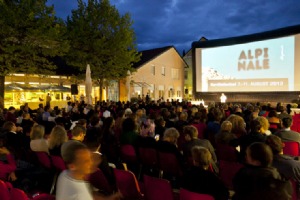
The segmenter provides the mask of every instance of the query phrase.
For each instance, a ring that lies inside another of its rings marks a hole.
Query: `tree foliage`
[[[0,73],[1,79],[0,96],[4,96],[4,76],[11,73],[40,74],[52,74],[56,66],[51,61],[50,57],[60,56],[64,55],[68,50],[69,46],[67,41],[62,37],[66,30],[63,21],[55,17],[53,6],[46,6],[46,0],[0,0]]]
[[[128,70],[133,71],[132,66],[133,63],[138,61],[140,57],[139,53],[137,51],[135,41],[135,34],[132,27],[132,21],[130,15],[127,13],[122,16],[114,6],[110,5],[109,0],[89,0],[85,4],[82,0],[78,0],[78,8],[72,11],[72,15],[67,18],[67,22],[68,38],[70,42],[71,48],[68,55],[68,64],[79,67],[83,72],[86,68],[87,64],[90,64],[93,79],[98,81],[100,86],[100,92],[102,89],[104,80],[117,80],[126,77]],[[101,91],[100,93],[100,101],[101,99]]]
[[[65,31],[65,28],[63,22],[57,19],[54,14],[54,9],[45,5],[46,0],[4,0],[0,2],[0,50],[0,68],[3,76],[9,73],[20,72],[30,74],[51,74],[55,68],[55,65],[48,59],[60,55],[64,55],[68,50],[68,42],[62,37]]]

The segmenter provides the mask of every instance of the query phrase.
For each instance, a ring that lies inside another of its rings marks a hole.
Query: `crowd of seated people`
[[[224,145],[233,149],[237,155],[235,161],[245,165],[246,169],[241,170],[236,176],[234,180],[235,199],[243,199],[251,190],[244,191],[242,179],[250,172],[256,175],[250,177],[259,179],[265,175],[255,168],[264,168],[271,173],[274,180],[278,180],[278,186],[288,188],[286,182],[290,179],[299,180],[297,170],[286,170],[282,166],[286,165],[293,169],[298,169],[300,165],[298,161],[282,155],[281,141],[293,141],[300,142],[300,134],[290,130],[292,122],[292,116],[286,113],[282,106],[274,108],[269,105],[251,104],[244,105],[238,104],[223,104],[218,105],[212,104],[207,108],[202,105],[190,105],[185,102],[170,101],[162,102],[104,102],[98,102],[95,108],[82,102],[67,103],[66,108],[61,109],[41,106],[34,111],[25,106],[18,112],[13,106],[7,110],[2,111],[0,141],[0,179],[12,182],[21,182],[33,173],[29,170],[36,170],[39,164],[34,156],[36,152],[43,152],[49,155],[64,157],[69,170],[73,169],[74,159],[68,157],[68,149],[77,144],[84,144],[92,153],[92,159],[86,162],[92,162],[93,173],[97,167],[103,171],[110,183],[114,183],[110,166],[123,168],[123,162],[120,150],[123,145],[131,145],[139,158],[139,147],[151,148],[158,152],[171,153],[175,156],[183,173],[177,180],[179,186],[195,192],[210,194],[216,199],[228,199],[228,186],[224,184],[219,174],[219,155]],[[210,183],[217,186],[213,191],[208,187],[195,188],[191,187],[202,177],[204,183]],[[137,166],[132,168],[138,177],[142,177],[137,169],[140,163],[136,162]],[[63,196],[63,190],[58,190],[59,196]],[[89,155],[82,151],[86,148],[81,146],[82,154]],[[40,180],[35,180],[34,185],[38,185]],[[63,178],[69,174],[63,174]]]

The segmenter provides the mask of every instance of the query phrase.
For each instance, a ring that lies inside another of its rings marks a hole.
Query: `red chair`
[[[34,197],[31,197],[31,200],[55,200],[55,196],[48,194],[42,193],[38,193],[32,196]]]
[[[14,200],[27,200],[29,199],[25,193],[25,192],[21,190],[16,188],[12,188],[10,194],[11,192],[11,199]]]
[[[63,158],[59,156],[55,156],[51,155],[50,157],[51,157],[52,164],[57,171],[60,172],[66,169],[67,169],[67,167],[63,159],[61,159]]]
[[[139,150],[139,159],[142,164],[148,166],[153,167],[157,165],[158,164],[157,153],[156,149],[152,148],[146,148],[140,147]]]
[[[0,182],[0,194],[1,200],[10,200],[11,198],[10,199],[10,194],[6,184],[1,179]]]
[[[206,194],[201,194],[193,192],[187,191],[189,190],[183,189],[181,187],[180,192],[180,200],[214,200],[214,197],[210,195]]]
[[[283,142],[285,146],[283,148],[283,154],[293,156],[299,156],[299,144],[298,142],[290,141],[287,141]]]
[[[126,162],[132,163],[136,163],[137,161],[137,157],[134,147],[131,145],[122,145],[120,149],[121,155],[122,160]]]
[[[181,176],[182,174],[182,173],[177,157],[173,154],[172,153],[158,152],[159,162],[160,175],[161,179],[164,173],[167,174],[174,176]]]
[[[232,182],[233,178],[238,171],[243,167],[243,165],[237,162],[233,162],[221,160],[218,162],[220,163],[219,168],[219,174],[221,179],[224,183],[229,189],[233,189],[233,185]]]
[[[152,177],[145,175],[144,176],[145,192],[145,196],[147,200],[174,200],[173,193],[170,182],[164,179],[161,179]]]
[[[105,194],[109,194],[113,193],[113,189],[107,180],[105,176],[101,170],[99,169],[98,168],[95,172],[89,175],[88,180],[92,186],[93,185],[96,188],[100,190],[100,192]]]
[[[216,144],[216,151],[217,157],[219,160],[223,160],[235,162],[237,161],[237,156],[238,154],[235,148],[229,145],[225,144]]]
[[[52,167],[51,161],[49,156],[48,153],[44,152],[35,152],[35,156],[36,155],[41,166],[42,166],[48,169],[51,169]]]
[[[298,200],[298,193],[299,189],[298,191],[298,185],[297,181],[296,181],[292,179],[290,180],[292,187],[293,191],[292,196],[292,200]]]
[[[117,187],[122,194],[125,199],[132,200],[138,200],[143,199],[143,195],[140,191],[140,188],[137,180],[135,176],[132,172],[113,168],[116,180],[116,183]]]

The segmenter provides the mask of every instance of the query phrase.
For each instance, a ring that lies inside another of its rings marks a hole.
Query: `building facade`
[[[160,48],[143,51],[142,52],[141,60],[133,66],[137,70],[128,76],[124,84],[119,84],[123,86],[123,90],[128,92],[120,92],[120,94],[127,94],[127,97],[123,97],[123,99],[144,98],[148,95],[152,100],[164,99],[162,100],[182,100],[184,97],[184,71],[187,66],[183,59],[177,51],[173,46],[169,46]]]

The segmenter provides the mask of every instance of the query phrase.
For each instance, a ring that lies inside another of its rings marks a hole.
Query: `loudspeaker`
[[[78,95],[78,88],[77,84],[72,84],[71,87],[71,94],[74,95]]]
[[[188,94],[189,91],[187,90],[189,89],[185,89],[185,94]]]

